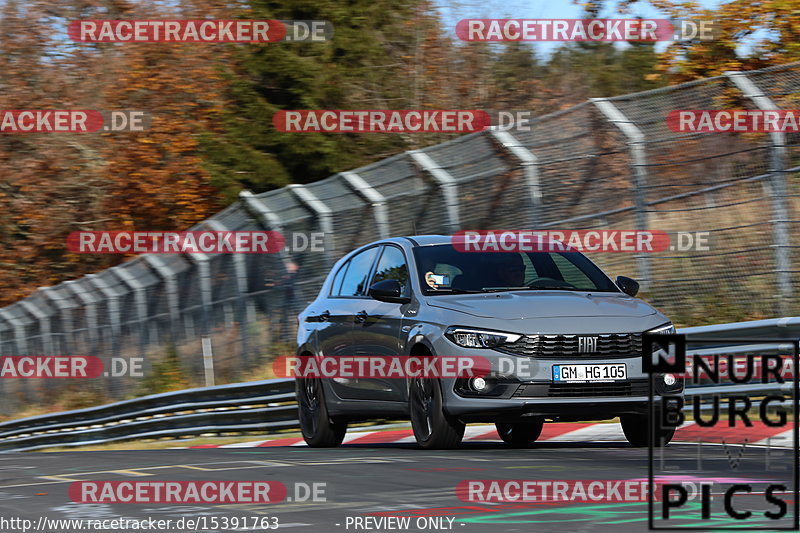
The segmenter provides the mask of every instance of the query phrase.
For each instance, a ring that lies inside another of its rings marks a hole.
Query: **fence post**
[[[61,333],[63,337],[64,352],[72,354],[76,349],[77,344],[74,338],[75,333],[74,328],[72,312],[72,307],[63,301],[63,299],[58,297],[53,287],[40,287],[39,289],[42,293],[58,310],[60,319]]]
[[[490,132],[493,138],[506,150],[519,161],[524,173],[526,185],[530,196],[531,209],[529,219],[531,226],[535,229],[541,222],[539,212],[542,201],[542,195],[539,178],[538,167],[538,159],[530,150],[519,142],[510,132],[499,129],[493,126]]]
[[[591,102],[595,105],[607,121],[615,125],[626,137],[631,157],[634,182],[634,201],[637,230],[648,230],[648,218],[646,193],[647,179],[645,143],[646,139],[642,131],[632,122],[610,101],[604,98],[592,98]],[[650,264],[650,257],[646,254],[637,254],[638,274],[643,288],[647,288],[651,281]]]
[[[20,300],[20,305],[32,316],[39,322],[39,329],[42,340],[43,351],[43,355],[58,355],[54,354],[51,331],[50,316],[41,310],[38,306],[27,300]]]
[[[19,356],[26,355],[34,355],[28,353],[27,341],[24,329],[24,325],[6,309],[0,307],[0,319],[3,319],[11,326],[14,333],[15,355]],[[20,385],[25,402],[33,400],[30,385],[28,379],[22,379]]]
[[[205,253],[188,253],[186,254],[197,267],[200,287],[202,315],[201,334],[201,342],[206,342],[210,343],[210,337],[212,326],[212,293],[210,269],[209,258]],[[196,372],[198,366],[195,362],[193,370]]]
[[[202,356],[203,361],[204,379],[205,386],[208,387],[215,386],[215,381],[214,366],[212,345],[210,337],[204,335],[201,340]]]
[[[64,286],[77,298],[84,307],[85,326],[87,331],[89,355],[97,355],[97,311],[96,300],[88,294],[76,286],[77,280],[69,280],[64,282]]]
[[[360,176],[354,172],[342,172],[340,175],[348,186],[357,194],[370,203],[373,210],[378,234],[381,239],[389,238],[390,234],[388,211],[385,197],[381,194]]]
[[[16,403],[10,392],[11,387],[8,386],[5,379],[0,379],[0,395],[3,399],[3,405],[0,413],[6,414],[10,414],[14,412],[16,408]],[[5,344],[2,333],[6,331],[13,330],[13,328],[1,314],[0,317],[0,356],[8,356],[13,354],[6,351]]]
[[[332,210],[324,203],[303,186],[298,184],[291,184],[287,186],[303,204],[316,214],[320,226],[324,234],[324,255],[326,268],[330,268],[334,263],[333,216]]]
[[[111,272],[119,278],[132,292],[134,296],[138,326],[139,342],[139,355],[143,360],[145,367],[145,371],[149,372],[149,368],[145,350],[147,329],[146,331],[147,311],[147,306],[145,288],[138,279],[124,269],[122,265],[118,265],[111,268]]]
[[[36,305],[26,299],[19,301],[21,308],[37,321],[39,325],[39,331],[43,353],[34,355],[54,355],[52,343],[50,317]],[[54,383],[52,379],[44,379],[44,387],[49,390],[54,389]]]
[[[791,275],[791,248],[789,226],[789,218],[786,200],[787,189],[786,172],[786,165],[787,157],[785,132],[769,132],[771,148],[769,186],[772,211],[774,255],[778,294],[777,311],[781,316],[788,316],[790,312],[790,304],[793,290]],[[725,76],[760,110],[778,110],[778,107],[744,72],[725,72]]]
[[[253,318],[252,306],[247,299],[247,272],[244,255],[240,253],[235,252],[231,254],[233,262],[237,293],[237,298],[236,298],[240,324],[239,325],[243,361],[246,367],[249,363],[249,340],[247,331],[248,325]],[[224,232],[231,230],[218,220],[210,219],[203,222],[214,231]]]
[[[11,325],[14,332],[15,344],[15,355],[21,356],[24,355],[28,355],[27,341],[24,329],[24,325],[6,309],[0,308],[0,318],[4,319]]]
[[[101,279],[95,274],[88,274],[85,278],[103,294],[107,301],[109,317],[111,325],[110,339],[111,349],[111,357],[106,359],[112,363],[106,368],[106,374],[109,394],[113,398],[119,398],[120,387],[118,381],[111,373],[114,367],[114,360],[120,357],[121,318],[118,294],[112,289]]]
[[[145,261],[152,270],[163,280],[166,292],[169,311],[171,340],[173,345],[177,345],[179,337],[177,333],[177,329],[180,321],[180,310],[178,290],[175,275],[162,261],[158,256],[150,254],[143,255]],[[147,342],[149,345],[149,331],[147,334]],[[147,324],[144,326],[146,331],[149,329]]]
[[[268,208],[250,191],[244,190],[239,193],[240,198],[243,202],[245,209],[252,214],[259,223],[266,229],[283,234],[283,225],[279,216]],[[278,253],[283,269],[282,275],[291,280],[290,283],[294,283],[293,269],[291,265],[291,260],[288,253],[284,247]],[[290,331],[291,329],[284,320],[284,326],[283,339],[290,340],[291,336]],[[271,328],[266,328],[267,337],[267,345],[271,346],[273,342]],[[271,309],[270,304],[266,304],[265,309]],[[293,285],[288,290],[294,290]],[[263,283],[263,279],[259,281]]]
[[[458,196],[457,181],[447,171],[442,168],[425,152],[418,150],[413,150],[407,152],[417,166],[430,175],[438,184],[445,200],[445,204],[448,216],[448,225],[447,232],[454,233],[460,229],[459,201]]]
[[[275,231],[283,234],[283,226],[280,217],[270,210],[249,191],[243,190],[239,195],[244,204],[246,210],[251,213],[262,226],[269,230]],[[284,249],[279,252],[282,263],[286,272],[290,271],[288,265],[290,261],[288,254]]]

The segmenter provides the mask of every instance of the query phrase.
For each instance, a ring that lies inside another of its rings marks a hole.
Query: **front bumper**
[[[600,420],[610,419],[623,414],[646,414],[648,410],[648,397],[629,397],[562,398],[556,399],[550,398],[508,399],[497,400],[482,398],[451,398],[446,408],[447,412],[466,423],[475,422],[510,422],[523,420],[529,417],[542,417],[547,419],[563,421]]]
[[[470,388],[468,379],[442,379],[445,411],[465,422],[483,422],[516,421],[530,417],[542,417],[553,420],[572,421],[610,419],[623,414],[646,414],[649,410],[649,376],[642,371],[642,359],[640,355],[628,357],[574,357],[567,359],[541,359],[506,354],[487,349],[465,349],[459,355],[481,357],[490,360],[492,371],[486,378],[488,385],[485,391],[477,392]],[[552,377],[553,365],[580,364],[607,364],[626,364],[627,379],[607,382],[555,382]],[[667,391],[672,395],[682,393],[682,380]],[[654,390],[654,397],[665,389],[660,383]]]

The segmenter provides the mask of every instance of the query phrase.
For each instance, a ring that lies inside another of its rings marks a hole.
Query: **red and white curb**
[[[678,429],[673,442],[717,444],[741,444],[778,447],[791,447],[793,440],[793,430],[783,427],[773,427],[754,420],[752,427],[737,426],[732,428],[718,426],[704,427],[690,421]],[[615,423],[546,423],[537,443],[546,443],[627,442],[619,424]],[[343,445],[397,444],[411,444],[415,442],[412,430],[408,428],[380,431],[350,431],[344,438]],[[189,448],[243,448],[268,447],[307,446],[301,437],[292,437],[234,443],[221,445],[209,444],[194,446]],[[471,425],[466,428],[464,441],[477,443],[501,442],[494,425]]]

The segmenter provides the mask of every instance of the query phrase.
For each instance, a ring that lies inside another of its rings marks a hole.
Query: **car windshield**
[[[609,278],[585,256],[577,252],[461,252],[449,244],[444,245],[422,246],[413,249],[422,288],[426,294],[442,294],[520,290],[556,290],[610,292],[620,292]]]

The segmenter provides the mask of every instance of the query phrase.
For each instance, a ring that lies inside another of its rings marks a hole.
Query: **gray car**
[[[546,421],[610,420],[618,416],[628,441],[636,447],[648,444],[648,377],[642,370],[642,333],[675,333],[667,317],[635,296],[639,285],[632,279],[619,276],[615,283],[582,253],[571,251],[504,252],[459,252],[450,236],[430,235],[386,239],[358,248],[338,261],[328,275],[316,299],[299,315],[297,356],[302,360],[366,356],[469,357],[489,362],[492,367],[479,377],[406,377],[402,379],[373,375],[353,377],[300,377],[296,379],[300,421],[305,441],[312,447],[336,446],[342,442],[349,422],[371,419],[410,419],[417,442],[423,448],[450,448],[460,445],[467,422],[495,423],[502,440],[514,446],[527,446],[538,438]],[[680,394],[684,386],[681,375],[655,375],[655,393]],[[661,430],[654,436],[657,446],[669,442],[675,430]]]

